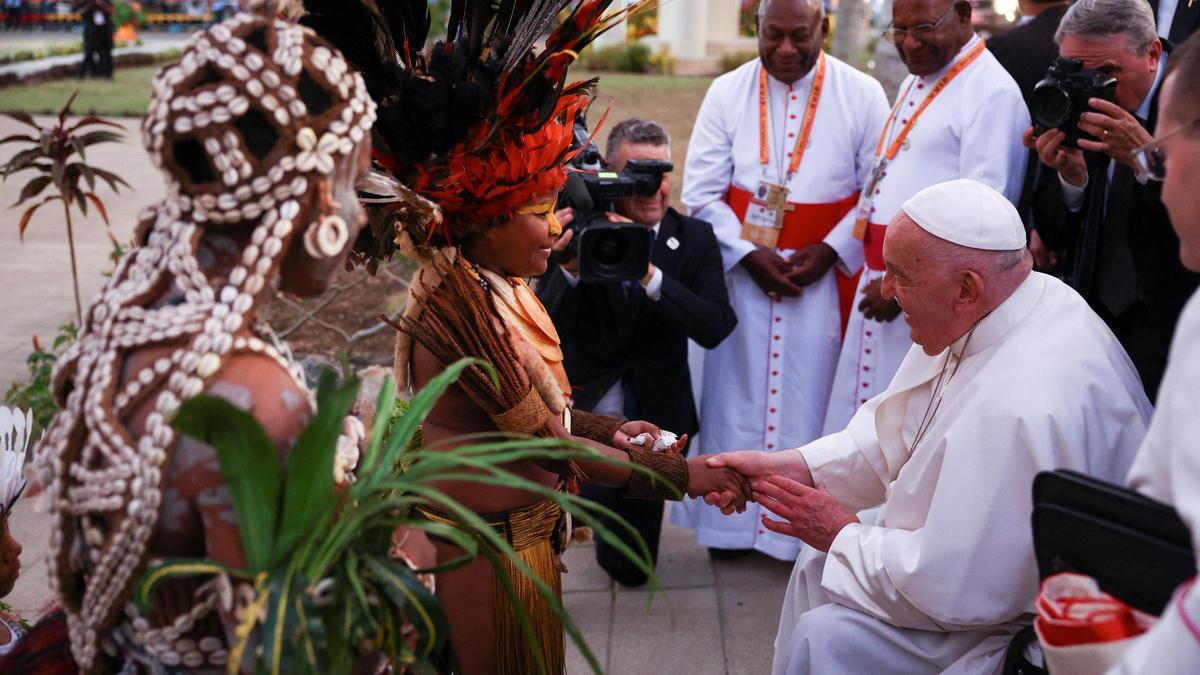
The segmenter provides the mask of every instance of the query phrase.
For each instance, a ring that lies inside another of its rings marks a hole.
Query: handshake
[[[708,469],[737,474],[736,489],[726,486],[704,492],[703,499],[707,504],[718,507],[726,515],[743,512],[747,501],[755,502],[784,520],[775,520],[765,515],[761,516],[762,526],[775,532],[798,538],[816,549],[827,552],[839,532],[847,525],[859,522],[855,513],[844,506],[825,490],[814,486],[811,473],[803,456],[793,449],[779,452],[741,451],[696,457],[703,460]],[[688,493],[692,497],[692,483],[689,479]]]

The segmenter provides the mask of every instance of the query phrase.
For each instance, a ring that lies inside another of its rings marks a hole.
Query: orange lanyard
[[[826,72],[826,61],[824,52],[820,52],[817,68],[807,102],[805,116],[802,123],[800,135],[791,154],[788,178],[797,171],[807,147]],[[759,78],[759,117],[760,163],[767,166],[770,162],[770,149],[768,129],[768,109],[769,105],[768,82],[768,74],[765,68],[760,65]],[[782,182],[786,184],[788,180],[783,178]]]
[[[921,104],[900,131],[888,148],[886,158],[889,162],[895,158],[907,136],[914,126],[920,116],[938,95],[949,85],[951,81],[985,51],[985,43],[981,40],[945,74],[934,86]],[[882,132],[874,154],[876,158],[880,157],[886,136],[900,108],[904,102],[915,81],[915,78],[906,89],[903,95],[898,98],[889,115]]]

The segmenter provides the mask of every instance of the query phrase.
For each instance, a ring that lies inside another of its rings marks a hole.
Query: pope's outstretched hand
[[[779,475],[771,475],[751,481],[754,500],[762,506],[785,520],[777,521],[763,515],[760,520],[766,528],[776,532],[798,538],[818,550],[827,552],[838,534],[847,524],[860,522],[854,512],[846,508],[824,489],[815,488]]]

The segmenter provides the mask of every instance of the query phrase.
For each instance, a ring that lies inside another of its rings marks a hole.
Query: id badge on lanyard
[[[759,127],[760,161],[764,169],[764,178],[760,181],[748,206],[743,221],[742,238],[757,245],[769,248],[776,248],[788,213],[796,208],[788,201],[789,191],[787,184],[798,169],[804,154],[807,149],[824,81],[826,69],[825,55],[820,53],[808,99],[799,137],[790,156],[789,166],[782,183],[774,183],[765,179],[766,169],[770,162],[770,147],[768,135],[768,111],[769,107],[768,74],[760,65],[759,76]]]
[[[742,238],[755,244],[775,249],[788,211],[794,210],[794,206],[788,203],[788,187],[763,180],[759,182],[757,189],[749,203],[743,221]]]
[[[856,209],[856,214],[853,235],[857,240],[864,240],[865,238],[873,205],[873,198],[878,184],[888,164],[887,157],[880,157],[873,167],[863,188]]]

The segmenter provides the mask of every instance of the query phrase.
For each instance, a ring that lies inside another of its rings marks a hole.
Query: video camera
[[[1066,133],[1065,147],[1078,148],[1078,140],[1082,139],[1097,140],[1077,128],[1080,114],[1089,110],[1088,100],[1092,98],[1099,98],[1112,102],[1115,95],[1116,79],[1099,71],[1084,69],[1080,60],[1060,56],[1052,63],[1045,76],[1034,88],[1029,101],[1029,107],[1036,135],[1051,129],[1060,129]]]
[[[599,150],[590,140],[585,121],[581,117],[576,119],[574,147],[583,149],[572,162],[566,185],[559,196],[558,208],[572,207],[575,219],[568,227],[576,232],[564,253],[555,253],[555,261],[562,263],[578,257],[580,281],[587,283],[639,280],[645,275],[651,257],[651,233],[643,224],[611,221],[604,215],[615,210],[615,201],[635,196],[651,196],[659,190],[663,175],[673,169],[672,163],[654,160],[630,160],[621,173],[604,170]]]

